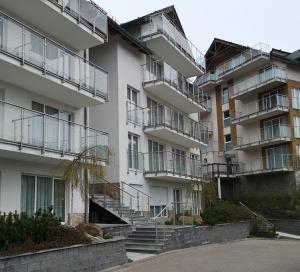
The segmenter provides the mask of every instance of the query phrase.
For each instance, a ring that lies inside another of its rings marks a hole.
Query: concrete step
[[[158,252],[161,251],[164,245],[163,243],[159,244],[160,243],[154,243],[144,244],[132,242],[125,242],[125,249],[127,250],[136,251],[134,250],[150,251],[154,251]]]
[[[156,237],[156,235],[154,234],[144,234],[132,233],[128,235],[128,238],[145,239],[143,238],[148,239],[155,239]],[[158,232],[157,238],[160,239],[169,238],[173,235],[169,234],[164,234],[166,235],[159,233]]]
[[[130,243],[147,244],[164,244],[165,241],[167,241],[167,239],[164,240],[164,239],[142,238],[127,238],[125,242],[126,243]]]

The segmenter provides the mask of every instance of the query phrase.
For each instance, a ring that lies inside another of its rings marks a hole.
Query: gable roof
[[[122,24],[121,26],[125,27],[125,28],[131,25],[140,24],[149,22],[150,18],[155,15],[158,14],[164,13],[172,23],[177,27],[180,32],[185,36],[185,32],[184,31],[178,15],[174,5],[172,5],[155,11],[127,22]]]

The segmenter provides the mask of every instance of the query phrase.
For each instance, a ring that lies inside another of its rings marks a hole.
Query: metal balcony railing
[[[205,123],[197,122],[189,117],[184,115],[177,111],[167,106],[163,105],[159,105],[148,109],[147,114],[144,114],[144,129],[151,128],[162,127],[166,127],[176,132],[181,133],[185,136],[192,138],[195,140],[208,145],[209,139],[209,130]]]
[[[142,66],[143,70],[143,82],[145,86],[148,83],[154,83],[161,81],[166,83],[177,91],[201,106],[209,110],[211,107],[210,97],[204,92],[194,85],[192,81],[185,77],[178,71],[165,62],[161,61],[150,60],[148,63]]]
[[[269,95],[265,96],[261,99],[245,104],[239,104],[236,109],[236,112],[233,112],[232,116],[232,120],[235,121],[240,119],[249,118],[253,117],[259,114],[267,113],[271,111],[276,109],[283,110],[288,110],[289,107],[288,98],[286,95],[276,94],[272,94],[274,95]]]
[[[150,38],[155,35],[160,34],[164,35],[169,42],[173,44],[175,48],[176,48],[203,71],[205,70],[205,57],[196,46],[183,35],[177,28],[162,12],[158,14],[152,15],[150,19],[150,23],[142,25],[141,34],[141,39]]]
[[[93,1],[89,0],[47,0],[57,6],[63,11],[67,13],[74,18],[85,25],[87,27],[92,30],[92,32],[96,33],[101,36],[105,39],[107,39],[108,33],[108,29],[107,16],[106,12],[97,5]]]
[[[185,155],[184,156],[180,154],[175,152],[162,151],[160,152],[143,153],[144,161],[144,174],[159,173],[163,173],[187,177],[192,178],[197,178],[197,179],[201,178],[202,173],[201,172],[201,160],[193,159]]]
[[[17,145],[21,148],[24,147],[28,147],[41,150],[64,154],[75,155],[84,152],[98,158],[104,161],[108,161],[108,134],[104,132],[91,128],[87,127],[43,113],[28,109],[0,100],[0,141],[3,142]]]
[[[264,44],[261,43],[256,46],[252,48],[250,48],[228,60],[216,67],[216,79],[218,79],[223,76],[226,72],[232,71],[241,66],[247,63],[251,62],[261,56],[264,56],[269,57],[269,53],[265,52],[268,50],[268,46]]]
[[[286,81],[287,79],[287,72],[285,68],[279,67],[275,65],[272,65],[272,66],[264,68],[257,73],[242,80],[234,84],[231,95],[233,96],[249,92],[268,83],[269,82],[275,80]]]
[[[67,82],[75,86],[80,90],[84,90],[96,96],[106,99],[108,98],[108,73],[103,70],[94,64],[82,58],[78,55],[63,47],[35,31],[0,12],[0,23],[2,26],[2,31],[0,31],[0,52],[13,58],[19,60],[23,64],[25,63],[41,71],[41,74],[48,74],[57,78],[61,79],[62,83]]]
[[[291,136],[291,130],[290,126],[286,125],[278,124],[276,125],[265,126],[257,133],[251,133],[244,137],[237,137],[237,146],[235,147],[245,147],[255,145],[259,145],[263,143],[267,143],[268,141],[272,141],[278,139],[290,140]]]
[[[206,164],[203,164],[202,167],[203,176],[207,177],[212,176],[212,177],[217,176],[226,176],[235,175],[238,173],[239,169],[239,164],[237,163],[210,163]]]
[[[299,169],[299,161],[300,163],[299,157],[288,154],[280,154],[273,153],[272,155],[260,157],[256,157],[250,160],[247,160],[240,162],[239,174],[246,174],[257,173],[267,171],[285,170],[288,171]]]

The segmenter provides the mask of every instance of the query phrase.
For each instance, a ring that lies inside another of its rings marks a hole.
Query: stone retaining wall
[[[225,224],[220,224],[213,226],[206,226],[188,227],[176,228],[173,234],[171,239],[168,239],[164,249],[165,251],[170,250],[202,245],[204,244],[219,243],[247,238],[252,230],[253,223],[249,221],[245,222]]]
[[[9,271],[18,272],[79,272],[87,271],[92,272],[123,264],[127,262],[126,253],[124,247],[124,238],[115,238],[100,243],[87,245],[79,245],[68,247],[41,251],[34,253],[29,253],[8,257],[0,257],[0,272],[5,272]]]

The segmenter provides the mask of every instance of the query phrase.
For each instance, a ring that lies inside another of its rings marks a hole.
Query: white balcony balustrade
[[[267,45],[260,43],[259,45],[248,49],[241,53],[233,57],[217,66],[215,73],[216,73],[216,80],[225,80],[233,77],[238,76],[249,73],[251,70],[256,69],[269,62],[269,53],[267,53],[268,47]]]
[[[92,1],[88,0],[15,0],[11,1],[1,1],[0,7],[33,26],[36,26],[45,33],[49,33],[59,41],[78,52],[79,51],[99,45],[105,42],[108,37],[108,22],[106,12],[103,10]]]
[[[161,152],[144,153],[144,174],[146,178],[157,178],[169,180],[197,180],[201,179],[202,175],[201,168],[201,161],[197,159],[191,158],[191,157],[174,152],[161,151]]]
[[[275,94],[265,96],[261,99],[245,104],[239,104],[236,108],[236,112],[232,113],[231,122],[234,124],[238,124],[242,125],[258,121],[259,120],[265,119],[284,113],[288,112],[289,108],[289,101],[287,95]]]
[[[76,107],[82,107],[91,104],[103,103],[108,97],[108,74],[100,68],[38,33],[0,12],[0,25],[2,25],[2,30],[0,33],[0,64],[1,72],[0,79],[14,83],[21,87],[37,93],[72,105]]]
[[[211,111],[211,106],[210,97],[204,92],[194,85],[192,81],[187,78],[181,73],[175,69],[165,62],[152,60],[148,60],[147,64],[143,65],[143,85],[146,90],[151,93],[157,96],[173,105],[179,109],[183,111],[189,113],[202,112]]]
[[[288,154],[273,153],[267,156],[260,157],[256,157],[250,160],[246,160],[240,163],[239,171],[239,175],[247,175],[273,172],[291,171],[295,171],[293,170],[299,169],[299,158],[295,156]]]
[[[104,161],[108,161],[108,134],[100,131],[71,122],[67,120],[61,119],[56,116],[46,114],[21,107],[4,101],[0,101],[0,155],[2,151],[17,151],[37,155],[41,155],[52,158],[67,159],[72,160],[74,156],[83,152],[92,155],[100,160]],[[15,149],[10,147],[15,145]]]
[[[201,75],[205,70],[205,59],[203,55],[185,36],[163,13],[152,15],[149,23],[146,23],[141,26],[141,39],[146,42],[148,47],[152,50],[159,56],[167,60],[167,62],[181,71],[187,77],[189,77],[197,75]]]
[[[199,145],[207,145],[209,141],[209,129],[205,124],[201,122],[197,122],[189,117],[184,115],[169,107],[164,105],[158,105],[157,107],[153,107],[148,110],[147,114],[144,114],[144,131],[149,134],[163,139],[167,141],[170,141],[185,147],[199,147]]]
[[[266,146],[279,144],[291,141],[291,127],[287,125],[279,124],[275,124],[277,125],[268,125],[261,128],[259,132],[255,133],[251,132],[247,136],[241,137],[237,137],[237,143],[235,149],[238,150],[247,150],[260,148]]]
[[[287,72],[285,68],[273,65],[263,69],[256,73],[240,81],[235,83],[233,87],[231,97],[234,98],[240,99],[254,93],[258,93],[266,90],[266,88],[271,89],[276,87],[287,81]]]

